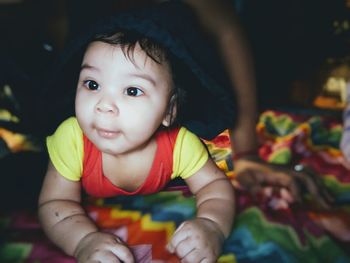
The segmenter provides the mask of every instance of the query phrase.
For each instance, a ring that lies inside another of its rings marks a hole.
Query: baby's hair
[[[95,36],[94,41],[99,41],[113,45],[120,45],[123,51],[127,58],[133,61],[133,52],[138,42],[141,48],[147,55],[149,57],[157,63],[160,64],[167,62],[167,53],[165,49],[160,45],[141,35],[135,32],[131,31],[121,31],[116,33],[110,34],[100,34]]]
[[[180,87],[183,85],[179,85],[179,79],[178,74],[174,74],[179,70],[175,69],[179,66],[179,61],[173,55],[168,52],[166,48],[152,40],[136,32],[132,31],[120,31],[115,33],[109,34],[102,34],[96,35],[92,41],[100,41],[108,44],[120,46],[124,54],[130,61],[134,62],[133,53],[137,43],[145,53],[149,57],[154,61],[159,64],[168,64],[170,68],[173,82],[169,104],[168,108],[168,112],[169,116],[171,116],[169,128],[179,125],[181,117],[179,113],[185,97],[185,91]],[[174,114],[175,107],[177,112]]]

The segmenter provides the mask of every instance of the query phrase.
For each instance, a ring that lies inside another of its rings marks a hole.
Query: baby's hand
[[[224,240],[224,236],[216,223],[208,219],[202,218],[196,218],[196,219],[182,223],[174,234],[171,241],[167,246],[168,251],[171,253],[176,253],[183,263],[197,263],[195,262],[207,263],[216,262],[216,260],[220,254]]]
[[[120,263],[118,262],[132,263],[134,262],[134,258],[130,250],[124,242],[116,236],[111,234],[99,232],[95,232],[87,235],[80,241],[74,254],[76,258],[79,263],[91,263],[95,262],[108,263]]]

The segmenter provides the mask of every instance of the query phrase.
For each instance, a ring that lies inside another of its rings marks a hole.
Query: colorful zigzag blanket
[[[312,200],[285,209],[273,210],[262,200],[257,200],[242,190],[237,190],[237,215],[232,233],[225,243],[223,253],[218,262],[319,262],[350,262],[350,255],[346,253],[348,244],[339,237],[350,235],[350,173],[343,165],[343,158],[338,148],[342,127],[340,122],[329,117],[272,111],[266,111],[261,114],[257,127],[257,131],[261,144],[259,153],[261,158],[270,162],[289,165],[303,164],[311,167],[322,183],[335,199],[333,208],[329,210],[315,209],[312,205]],[[86,199],[84,204],[87,211],[101,229],[115,233],[125,240],[134,250],[139,262],[180,262],[175,256],[166,252],[165,247],[175,229],[181,222],[194,216],[195,212],[195,203],[193,197],[187,192],[185,186],[147,196],[121,197],[106,199]],[[10,213],[1,213],[0,220],[2,232],[0,252],[0,262],[65,263],[75,262],[73,258],[66,256],[48,241],[42,232],[38,223],[35,211],[19,211]],[[226,131],[213,140],[206,143],[215,161],[233,181],[235,177],[231,156],[228,133]]]

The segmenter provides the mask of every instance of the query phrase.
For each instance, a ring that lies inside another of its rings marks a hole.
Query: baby
[[[39,217],[43,228],[49,238],[66,253],[77,258],[78,262],[134,262],[134,258],[128,246],[115,235],[101,232],[87,215],[81,204],[81,193],[83,188],[90,196],[107,197],[119,195],[153,194],[162,190],[170,180],[178,177],[183,178],[196,199],[197,209],[196,217],[180,225],[167,246],[168,251],[175,254],[184,262],[215,262],[220,254],[223,243],[230,233],[234,216],[234,194],[232,185],[225,175],[209,157],[206,148],[197,136],[181,125],[182,99],[187,89],[178,85],[177,65],[167,48],[141,33],[116,27],[108,32],[95,34],[87,46],[82,60],[78,82],[76,86],[75,115],[62,122],[53,135],[47,138],[47,144],[50,160],[39,199]]]

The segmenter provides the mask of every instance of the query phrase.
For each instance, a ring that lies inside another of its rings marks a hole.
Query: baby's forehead
[[[161,50],[152,50],[155,52],[150,52],[150,50],[146,49],[137,42],[134,46],[120,46],[119,44],[118,48],[122,51],[125,58],[129,61],[134,64],[134,66],[141,69],[149,66],[152,67],[161,68],[166,71],[170,74],[172,73],[170,62],[167,58],[166,54],[165,53],[161,53]]]
[[[159,61],[156,60],[150,55],[138,44],[129,47],[121,44],[112,44],[101,41],[95,41],[90,43],[85,53],[81,66],[81,70],[88,69],[95,69],[101,72],[106,71],[106,67],[112,67],[118,70],[119,73],[126,73],[130,74],[130,72],[142,72],[154,77],[157,80],[165,80],[172,82],[173,78],[171,68],[167,60]]]
[[[122,51],[123,56],[128,60],[136,64],[140,64],[153,63],[159,64],[161,66],[169,67],[170,62],[168,58],[167,52],[163,49],[154,46],[152,47],[143,45],[138,41],[135,43],[116,44],[112,43],[108,43],[104,41],[98,40],[90,42],[86,49],[85,53],[94,52],[90,50],[96,50],[103,49],[107,51],[109,50],[114,54],[115,52]]]

